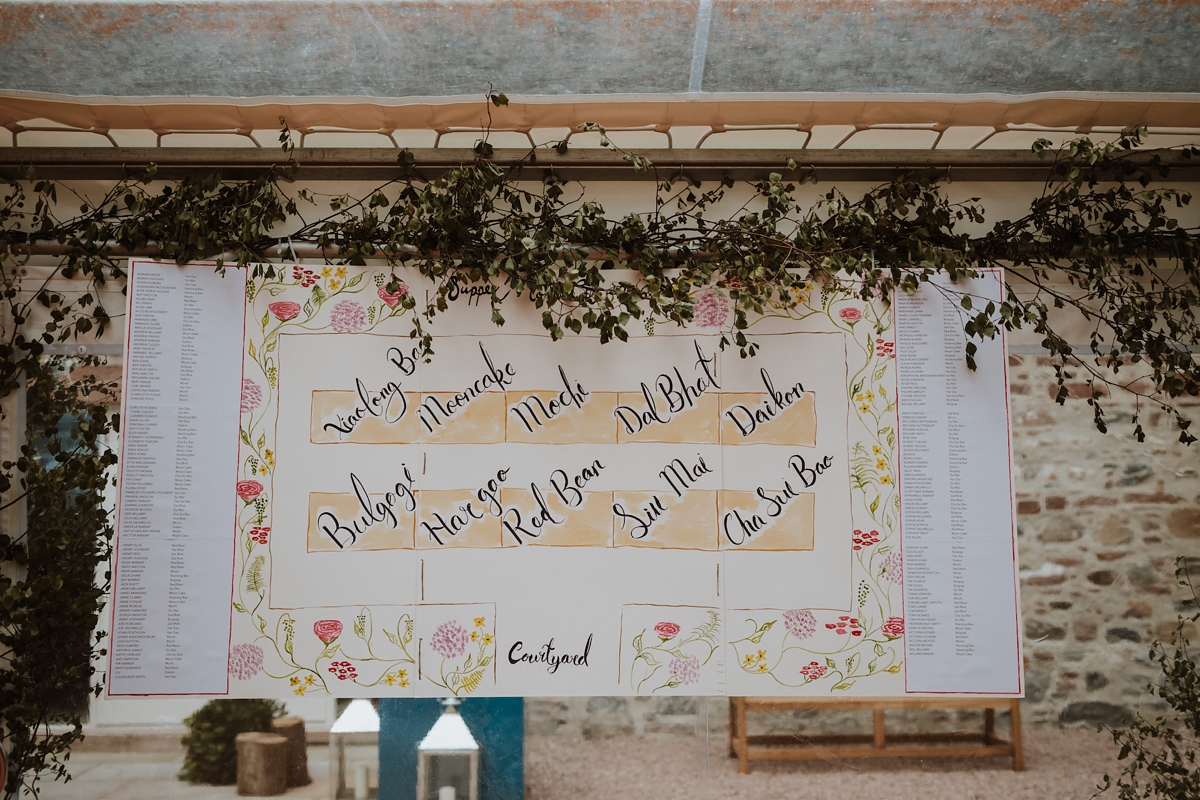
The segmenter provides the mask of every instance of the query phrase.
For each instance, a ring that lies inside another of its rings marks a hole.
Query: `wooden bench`
[[[748,774],[750,761],[900,757],[1012,757],[1014,772],[1023,770],[1019,700],[1007,698],[946,698],[924,697],[883,698],[774,697],[732,697],[730,701],[729,755],[739,760],[739,773]],[[804,735],[747,735],[747,713],[760,711],[811,711],[873,710],[874,734]],[[982,732],[888,734],[885,728],[885,711],[909,709],[984,709],[984,723]],[[1000,739],[995,733],[995,713],[998,708],[1010,710],[1012,725],[1011,740]]]

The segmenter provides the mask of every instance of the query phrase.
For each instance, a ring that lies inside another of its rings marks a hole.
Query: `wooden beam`
[[[639,153],[654,162],[655,172],[638,172],[618,154],[602,149],[573,149],[562,155],[553,150],[537,150],[535,163],[522,163],[530,151],[497,149],[491,161],[530,180],[590,181],[680,179],[709,184],[723,179],[760,181],[775,171],[790,181],[815,181],[821,184],[887,181],[906,171],[954,181],[1043,181],[1049,176],[1052,158],[1042,159],[1026,151],[978,150],[650,150]],[[31,166],[39,177],[61,180],[115,180],[144,173],[149,164],[157,164],[159,178],[171,179],[216,169],[232,179],[253,177],[273,168],[284,173],[285,155],[277,148],[194,148],[0,147],[0,177],[19,180]],[[293,154],[300,164],[297,180],[385,181],[402,176],[396,150],[363,148],[297,148]],[[475,160],[474,152],[464,149],[411,149],[419,174],[431,179]],[[1184,159],[1177,151],[1155,151],[1170,168],[1172,181],[1200,181],[1200,159]],[[1151,151],[1130,156],[1138,164],[1149,164]],[[790,157],[799,165],[794,171],[785,167]]]

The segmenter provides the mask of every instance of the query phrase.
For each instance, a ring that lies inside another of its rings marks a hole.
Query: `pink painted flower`
[[[455,621],[451,620],[443,623],[436,628],[430,642],[431,648],[445,658],[456,658],[462,655],[465,650],[468,639],[468,632]]]
[[[344,333],[360,331],[366,323],[366,315],[362,306],[357,302],[350,300],[343,300],[334,305],[331,313],[330,324],[335,331]]]
[[[288,301],[279,301],[268,305],[268,309],[272,315],[281,321],[286,321],[294,318],[300,313],[301,307],[299,303]]]
[[[846,307],[840,310],[839,315],[843,320],[852,323],[856,322],[862,319],[862,312],[855,308]]]
[[[818,664],[815,660],[800,669],[800,673],[806,682],[816,680],[822,677],[827,670],[826,666]]]
[[[816,619],[810,610],[789,610],[783,614],[784,626],[789,633],[798,639],[804,639],[812,636],[816,629]]]
[[[881,626],[881,630],[888,638],[893,639],[904,636],[904,619],[901,617],[891,617]]]
[[[881,577],[896,584],[902,584],[903,580],[903,569],[901,553],[897,550],[894,550],[887,555],[881,566]]]
[[[725,324],[729,311],[729,304],[726,298],[713,289],[704,289],[696,295],[694,305],[694,321],[701,327],[720,327]]]
[[[379,286],[377,290],[378,297],[390,307],[394,307],[399,303],[401,299],[409,294],[409,290],[406,284],[401,282],[396,292],[392,294],[388,292],[386,286]]]
[[[828,623],[824,626],[838,635],[849,635],[855,637],[861,637],[863,632],[857,618],[846,616],[839,616],[837,623]]]
[[[660,622],[654,628],[655,632],[660,638],[664,642],[673,638],[682,630],[678,624],[671,622]]]
[[[244,480],[237,482],[235,491],[239,497],[248,503],[261,494],[264,488],[262,484],[257,481],[251,480]]]
[[[326,645],[330,644],[340,636],[343,630],[343,626],[341,622],[337,620],[328,619],[317,621],[313,627],[314,634]]]
[[[244,378],[242,384],[242,388],[240,404],[240,409],[243,414],[252,412],[259,406],[262,400],[262,391],[258,384],[250,379]]]
[[[681,659],[672,659],[669,663],[668,667],[670,675],[682,685],[691,685],[699,682],[700,678],[699,671],[699,662],[697,656],[691,655]]]
[[[250,644],[237,644],[230,651],[228,666],[228,673],[237,680],[248,680],[256,675],[261,669],[264,657],[262,649],[256,645]]]

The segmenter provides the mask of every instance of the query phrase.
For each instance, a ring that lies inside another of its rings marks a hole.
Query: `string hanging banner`
[[[398,270],[399,288],[383,268],[286,265],[271,278],[248,278],[243,269],[133,261],[130,275],[124,435],[109,681],[110,694],[225,694],[245,697],[508,695],[898,695],[920,693],[1022,694],[1004,337],[979,344],[976,372],[966,369],[958,297],[1000,299],[1000,274],[988,273],[968,284],[934,284],[889,303],[807,286],[794,290],[795,307],[770,310],[752,324],[753,358],[720,344],[733,315],[727,291],[709,287],[695,295],[696,319],[687,327],[660,324],[606,345],[587,333],[552,342],[533,303],[509,296],[503,328],[493,325],[485,291],[459,286],[433,323],[433,354],[426,359],[411,336],[412,318],[435,288],[414,271]]]

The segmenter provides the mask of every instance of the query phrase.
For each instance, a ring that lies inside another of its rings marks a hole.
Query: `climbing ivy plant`
[[[279,165],[251,179],[226,180],[218,170],[166,182],[152,167],[93,194],[38,177],[32,169],[6,189],[0,204],[0,279],[4,296],[0,351],[0,398],[29,386],[29,444],[16,460],[4,461],[0,484],[4,504],[29,503],[28,526],[0,535],[0,560],[24,566],[0,576],[0,734],[13,766],[6,792],[34,786],[39,770],[65,776],[64,758],[80,731],[78,712],[54,705],[63,685],[85,686],[103,649],[93,633],[107,583],[110,521],[100,509],[115,458],[103,443],[119,422],[89,387],[69,385],[45,351],[52,344],[84,342],[103,333],[122,310],[104,306],[101,290],[123,287],[128,254],[150,254],[182,263],[205,258],[271,277],[290,246],[319,245],[330,261],[416,268],[437,287],[427,299],[403,298],[414,319],[412,333],[431,358],[437,352],[432,323],[454,294],[470,287],[490,303],[494,323],[504,325],[504,302],[521,296],[541,310],[544,327],[553,338],[594,330],[603,342],[626,339],[631,326],[678,325],[692,320],[696,290],[709,286],[726,295],[735,313],[722,341],[749,358],[757,348],[749,325],[764,308],[792,308],[803,285],[872,298],[911,291],[940,273],[959,281],[991,267],[1005,270],[1007,293],[1001,302],[978,303],[964,291],[953,293],[962,310],[964,357],[972,367],[976,344],[1004,328],[1036,331],[1056,371],[1060,404],[1068,399],[1068,381],[1088,386],[1096,428],[1106,431],[1105,398],[1117,386],[1136,394],[1139,411],[1128,421],[1136,438],[1143,439],[1142,408],[1170,413],[1182,443],[1195,441],[1176,401],[1199,393],[1200,232],[1173,217],[1192,199],[1186,192],[1158,185],[1170,176],[1157,157],[1134,159],[1144,132],[1132,131],[1112,144],[1080,139],[1054,151],[1042,140],[1033,148],[1052,165],[1051,175],[1023,216],[990,223],[983,200],[952,201],[936,178],[908,173],[854,196],[830,187],[815,203],[803,202],[797,186],[812,170],[790,159],[766,179],[739,188],[731,180],[702,187],[667,178],[645,157],[619,150],[598,125],[584,125],[656,187],[651,210],[612,215],[579,184],[542,181],[535,149],[516,164],[496,164],[485,133],[474,160],[436,176],[425,174],[408,150],[397,154],[401,175],[360,196],[321,196],[312,188],[295,191],[291,180],[304,175],[284,122]],[[1060,310],[1087,321],[1088,341],[1070,341],[1060,326]],[[52,267],[26,267],[32,247],[59,251]],[[71,733],[50,735],[50,721],[73,723]],[[395,294],[401,277],[394,270],[387,290]],[[488,101],[502,106],[508,99],[493,91]],[[104,578],[80,582],[90,569]]]

